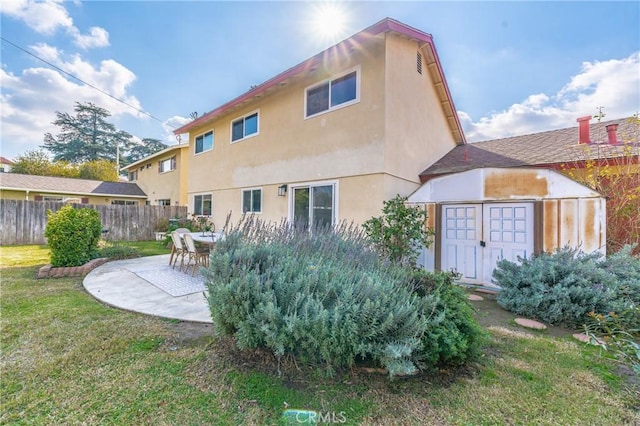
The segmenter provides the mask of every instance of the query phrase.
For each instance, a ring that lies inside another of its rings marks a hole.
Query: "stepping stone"
[[[517,324],[523,327],[533,329],[540,330],[544,330],[548,327],[547,326],[537,321],[532,320],[523,318],[516,318],[515,320],[516,324]]]
[[[471,294],[467,296],[470,301],[483,301],[484,299],[484,298],[478,295]]]
[[[584,333],[576,333],[572,335],[575,339],[576,339],[582,342],[595,345],[601,345],[604,343],[597,339],[597,337],[593,343],[590,338]]]
[[[495,295],[498,294],[498,291],[488,288],[479,288],[475,289],[475,292],[489,294]]]

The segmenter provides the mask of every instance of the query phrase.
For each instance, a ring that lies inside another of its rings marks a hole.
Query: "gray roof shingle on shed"
[[[67,178],[61,177],[43,176],[8,173],[0,174],[0,188],[7,190],[23,190],[84,195],[118,196],[125,197],[146,197],[146,195],[138,185],[134,183],[124,182],[110,182],[82,179]]]
[[[556,164],[573,163],[591,159],[601,159],[621,157],[628,154],[628,147],[632,147],[635,155],[640,154],[639,135],[640,127],[633,117],[590,124],[591,144],[579,144],[579,133],[578,126],[532,134],[486,141],[457,146],[419,175],[423,182],[433,176],[459,172],[484,167],[546,166]],[[618,145],[607,144],[608,138],[606,127],[611,124],[618,124],[617,134]]]

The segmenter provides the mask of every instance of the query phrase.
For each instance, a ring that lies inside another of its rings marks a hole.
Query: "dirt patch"
[[[521,316],[508,311],[502,308],[496,301],[496,295],[482,293],[483,300],[470,302],[476,313],[476,317],[478,321],[484,328],[495,327],[503,327],[520,331],[528,331],[532,333],[539,334],[548,335],[561,338],[569,337],[577,331],[565,327],[546,324],[547,329],[539,331],[535,330],[529,330],[520,326],[515,323],[515,319]],[[467,294],[479,294],[470,289]]]

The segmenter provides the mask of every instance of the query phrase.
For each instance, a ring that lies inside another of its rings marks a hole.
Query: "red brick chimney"
[[[613,145],[617,143],[617,129],[619,125],[617,124],[611,124],[606,126],[606,130],[608,135],[608,143]]]
[[[579,124],[579,144],[590,144],[590,123],[591,116],[584,116],[586,117],[581,117],[576,120]]]

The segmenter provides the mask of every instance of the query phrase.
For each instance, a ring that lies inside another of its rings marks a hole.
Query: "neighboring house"
[[[29,175],[10,173],[0,174],[0,199],[39,201],[53,201],[86,204],[109,205],[133,205],[144,204],[147,196],[135,183],[119,182],[108,182],[60,177]]]
[[[279,221],[284,218],[303,226],[333,224],[342,220],[359,223],[379,214],[384,202],[398,194],[409,194],[420,186],[419,173],[457,145],[466,143],[431,35],[387,18],[270,79],[176,130],[176,134],[189,133],[188,203],[190,213],[211,216],[216,226],[221,226],[230,211],[237,220],[242,212],[255,213],[267,221]]]
[[[14,162],[4,157],[0,156],[0,173],[6,173],[10,172]]]
[[[419,174],[422,182],[440,175],[454,173],[481,167],[540,167],[566,171],[573,169],[582,169],[593,160],[600,164],[608,164],[613,166],[630,161],[637,164],[640,157],[640,145],[638,145],[640,129],[640,123],[633,117],[594,123],[590,123],[591,116],[577,119],[580,126],[525,135],[474,143],[456,147]]]
[[[129,182],[135,182],[147,195],[147,204],[156,205],[172,205],[187,206],[188,160],[188,144],[183,144],[169,147],[143,159],[122,168],[122,170],[127,172]]]
[[[580,126],[576,127],[482,142],[456,147],[420,174],[423,186],[409,197],[409,203],[425,206],[429,214],[429,225],[437,230],[434,244],[422,253],[421,262],[427,269],[456,270],[467,283],[490,284],[493,270],[500,257],[516,261],[518,257],[528,257],[533,253],[552,250],[565,246],[578,247],[585,252],[600,251],[604,254],[606,245],[606,200],[602,195],[560,173],[583,173],[592,166],[608,164],[614,170],[622,164],[626,170],[637,171],[639,155],[638,134],[638,123],[632,119],[622,119],[588,125],[590,116],[578,119]]]

